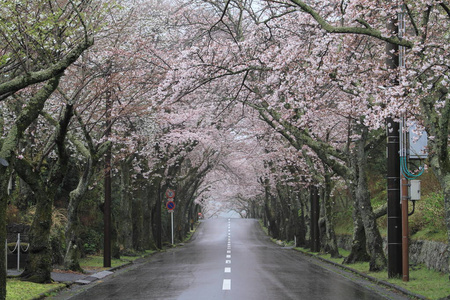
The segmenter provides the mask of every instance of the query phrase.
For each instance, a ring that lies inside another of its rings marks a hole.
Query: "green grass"
[[[62,283],[40,284],[23,281],[15,278],[7,278],[7,300],[25,300],[37,298],[42,294],[49,295],[56,289],[65,287],[66,285]],[[80,259],[80,266],[86,271],[99,271],[111,269],[103,267],[103,256],[99,255],[92,255],[85,258]],[[151,254],[157,251],[153,250],[146,250],[146,251],[135,256],[123,256],[119,259],[111,259],[111,268],[118,267],[129,263],[135,260]],[[184,241],[189,241],[198,226],[198,222],[187,236]]]
[[[65,284],[60,283],[40,284],[22,281],[18,279],[7,279],[7,295],[6,300],[23,300],[32,299],[38,297],[39,295],[48,293],[52,290],[59,288],[65,287]]]
[[[109,269],[109,267],[105,268],[104,266],[103,268],[103,256],[99,255],[91,255],[84,258],[80,259],[80,265],[84,270],[99,269]],[[146,250],[142,255],[130,256],[121,256],[121,258],[120,259],[116,259],[112,258],[111,261],[111,268],[118,267],[129,263],[146,255],[148,255],[153,253],[156,251],[150,250]]]
[[[24,300],[37,298],[42,294],[47,294],[57,288],[62,288],[66,285],[61,283],[40,284],[23,281],[15,278],[7,278],[7,300]],[[110,268],[103,268],[103,256],[96,255],[94,256],[89,256],[80,260],[81,267],[85,270],[94,270],[98,271],[110,269]],[[111,267],[118,267],[126,264],[144,256],[151,254],[156,251],[148,250],[143,254],[135,256],[122,256],[121,259],[111,259]]]
[[[447,238],[447,231],[442,229],[438,230],[425,229],[419,231],[413,235],[411,237],[412,240],[430,240],[443,243],[446,243],[448,239]]]
[[[449,275],[431,270],[422,265],[410,267],[409,282],[405,282],[400,278],[388,278],[387,271],[377,272],[369,272],[369,262],[358,263],[347,265],[346,266],[375,278],[382,280],[403,288],[416,294],[422,295],[429,299],[438,299],[450,296],[450,290]],[[316,253],[311,253],[308,249],[302,248],[296,248],[297,250],[315,255],[334,262],[338,264],[342,264],[343,258],[339,258],[337,259],[331,258],[329,254],[323,255]],[[349,251],[341,249],[339,251],[344,257],[348,255]]]

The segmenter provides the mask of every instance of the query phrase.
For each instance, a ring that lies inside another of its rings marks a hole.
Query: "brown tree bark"
[[[380,271],[386,268],[387,264],[383,249],[383,241],[382,239],[376,223],[376,218],[371,205],[370,196],[367,184],[367,158],[365,148],[368,131],[366,127],[363,127],[361,137],[357,144],[357,161],[358,168],[356,194],[359,210],[361,214],[362,221],[364,225],[368,248],[368,252],[370,256],[370,271]]]

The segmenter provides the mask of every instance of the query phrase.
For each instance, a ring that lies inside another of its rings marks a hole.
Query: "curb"
[[[50,295],[48,294],[56,293],[61,291],[72,286],[72,285],[77,284],[82,285],[82,284],[86,285],[91,283],[97,280],[113,274],[114,272],[115,271],[129,266],[133,264],[132,260],[122,265],[110,268],[110,269],[89,275],[87,275],[84,279],[80,279],[85,281],[85,283],[78,282],[79,280],[75,281],[64,282],[60,282],[65,285],[63,286],[54,288],[45,292],[40,294],[39,296],[32,298],[32,300],[39,300],[44,299]],[[108,274],[106,273],[102,273],[107,275],[100,278],[99,278],[95,275],[103,272],[109,272]],[[151,255],[150,253],[149,255],[143,257],[147,257]],[[85,279],[90,278],[90,281]]]
[[[370,276],[352,268],[346,266],[312,254],[299,250],[293,248],[294,250],[310,257],[316,258],[317,259],[321,261],[335,266],[336,267],[343,269],[356,274],[368,280],[377,284],[383,285],[386,287],[394,289],[402,293],[407,296],[416,298],[417,299],[428,300],[425,296],[413,293],[401,287],[388,282],[383,280],[378,279],[374,277]]]
[[[61,283],[66,285],[65,286],[59,287],[52,289],[40,294],[39,296],[32,298],[32,300],[36,300],[45,299],[49,294],[58,292],[64,289],[69,287],[74,283],[70,282],[67,282],[69,283]]]
[[[114,274],[114,271],[131,266],[131,265],[135,264],[135,261],[131,261],[115,267],[113,267],[103,271],[88,275],[85,278],[75,281],[59,282],[62,284],[64,284],[64,286],[54,288],[43,293],[36,297],[32,298],[32,300],[39,300],[44,299],[53,293],[57,293],[65,289],[69,288],[73,285],[87,285],[98,280]],[[191,240],[195,239],[194,235],[196,235],[198,227],[201,224],[197,224],[194,228],[194,233],[190,237],[190,238],[184,241],[174,245],[173,248],[180,246],[184,246],[186,242],[190,242]],[[168,249],[161,249],[163,250],[156,251],[152,253],[148,253],[144,255],[138,259],[144,259],[149,257],[159,252],[163,252]],[[19,277],[19,275],[8,275],[7,278],[12,278]]]

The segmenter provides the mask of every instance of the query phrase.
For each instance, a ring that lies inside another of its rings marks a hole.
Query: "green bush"
[[[424,206],[424,216],[426,223],[430,226],[435,230],[442,230],[445,226],[445,216],[444,201],[444,197],[443,193],[439,193],[433,192],[428,195],[423,201],[425,205]]]
[[[446,240],[445,208],[444,207],[444,197],[442,192],[432,192],[424,196],[422,200],[416,201],[415,211],[413,215],[409,217],[409,224],[410,232],[413,238],[421,239]]]
[[[84,253],[87,254],[95,254],[99,252],[101,248],[103,237],[103,235],[95,230],[91,228],[85,228],[85,229],[80,236],[81,240],[83,244]]]

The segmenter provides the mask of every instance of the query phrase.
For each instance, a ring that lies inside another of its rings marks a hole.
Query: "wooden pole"
[[[408,216],[408,179],[402,174],[402,198],[401,202],[402,216],[402,266],[403,264],[402,273],[403,274],[402,278],[404,282],[409,282],[409,240],[408,233],[409,235]]]
[[[107,151],[105,156],[104,185],[104,232],[104,267],[111,267],[111,157],[112,155],[110,146]],[[105,136],[109,137],[111,133],[111,108],[112,106],[110,94],[108,91],[106,102],[106,127]]]

